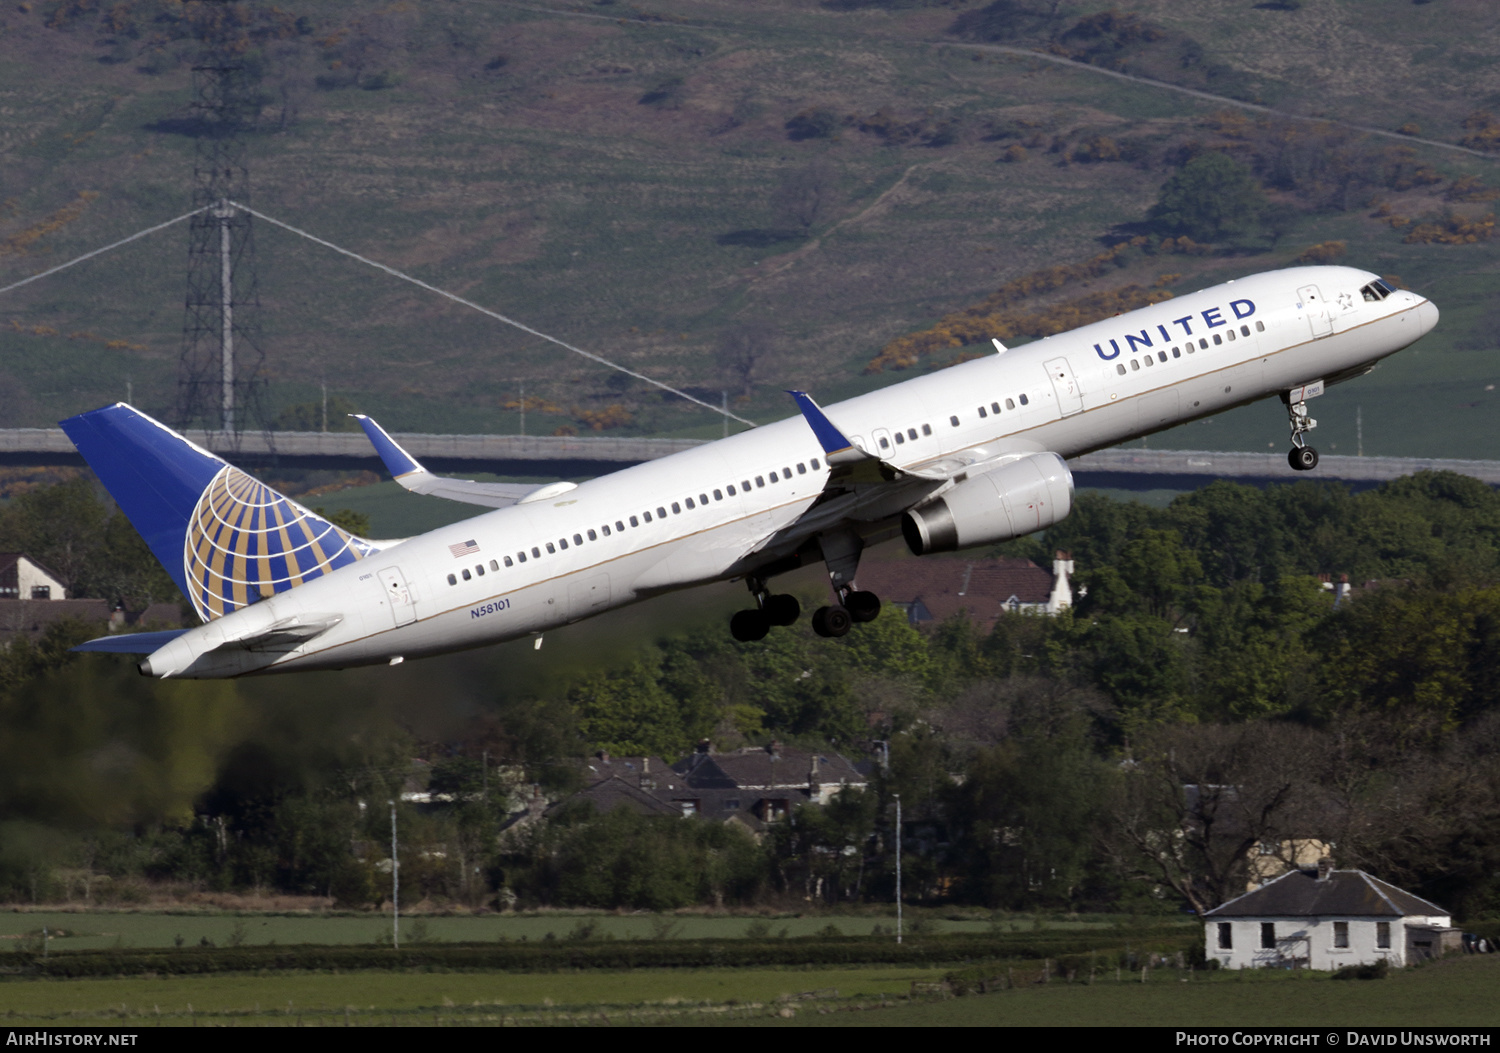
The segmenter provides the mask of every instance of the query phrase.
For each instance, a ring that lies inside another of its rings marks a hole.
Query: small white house
[[[43,600],[63,600],[66,596],[66,588],[62,582],[39,564],[22,553],[0,553],[0,599]]]
[[[1326,859],[1316,869],[1294,870],[1205,914],[1206,955],[1226,968],[1292,967],[1331,970],[1386,960],[1394,968],[1437,956],[1458,946],[1460,933],[1451,927],[1451,917],[1440,907],[1359,870],[1334,870]]]

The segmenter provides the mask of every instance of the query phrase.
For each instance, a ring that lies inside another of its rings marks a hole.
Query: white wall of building
[[[1317,918],[1270,918],[1205,920],[1206,956],[1218,959],[1222,967],[1233,969],[1297,966],[1329,971],[1352,965],[1373,964],[1385,958],[1394,967],[1407,965],[1407,925],[1446,928],[1452,924],[1448,916],[1416,916],[1384,918],[1330,916]],[[1275,948],[1263,947],[1262,924],[1274,925]],[[1229,925],[1231,948],[1221,947],[1220,926]],[[1381,947],[1379,925],[1389,924],[1389,947]],[[1346,926],[1347,946],[1338,946],[1340,925]]]

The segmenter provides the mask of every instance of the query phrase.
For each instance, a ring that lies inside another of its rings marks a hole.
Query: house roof
[[[883,600],[904,605],[921,604],[932,620],[941,621],[966,611],[971,621],[987,627],[1006,611],[1012,599],[1026,605],[1047,604],[1053,587],[1053,574],[1027,559],[1007,557],[990,559],[928,558],[862,562],[858,575],[859,587],[879,594]]]
[[[690,787],[697,789],[783,788],[788,789],[805,788],[813,780],[823,784],[843,782],[862,786],[867,780],[851,762],[836,752],[824,750],[812,751],[777,744],[774,748],[752,747],[728,753],[694,753],[672,766]],[[814,760],[817,768],[816,776],[812,776]]]
[[[640,814],[650,815],[681,816],[681,810],[651,792],[633,785],[616,774],[593,784],[559,804],[586,801],[591,803],[598,814],[606,814],[620,807],[625,807]]]
[[[1366,917],[1447,916],[1449,911],[1359,870],[1334,870],[1322,881],[1315,870],[1294,870],[1203,915],[1210,918],[1343,916]]]

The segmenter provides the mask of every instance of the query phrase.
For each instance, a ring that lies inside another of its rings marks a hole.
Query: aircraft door
[[[385,598],[390,607],[394,623],[398,627],[413,622],[416,618],[414,597],[399,568],[389,567],[379,571],[379,578],[382,584]]]
[[[608,607],[610,600],[610,582],[608,574],[597,574],[569,583],[569,620],[577,620],[599,612]]]
[[[1045,363],[1053,388],[1058,400],[1061,416],[1066,417],[1083,410],[1083,405],[1080,385],[1066,358],[1056,358]]]
[[[1308,285],[1297,290],[1299,304],[1307,313],[1312,335],[1315,339],[1331,335],[1333,331],[1333,321],[1332,314],[1317,285]]]
[[[890,459],[894,452],[894,446],[889,432],[885,429],[876,429],[871,433],[875,444],[874,455],[884,460]]]

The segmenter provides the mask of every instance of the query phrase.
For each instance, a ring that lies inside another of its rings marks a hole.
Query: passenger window
[[[447,575],[447,580],[451,587],[452,586],[457,584],[457,577],[451,573]]]
[[[814,471],[820,470],[820,461],[816,458],[814,458],[809,461],[811,466]]]
[[[1149,355],[1144,357],[1144,364],[1148,367],[1153,366],[1155,363],[1153,357]]]
[[[1236,332],[1232,329],[1227,330],[1225,335],[1230,342],[1234,342],[1236,339]]]
[[[557,550],[553,543],[549,543],[551,542],[545,544],[546,549],[549,554],[556,554]]]
[[[638,520],[636,516],[630,516],[629,519],[629,523],[632,528],[637,527],[640,525]]]
[[[915,428],[906,429],[908,438],[913,441],[917,440],[918,436]]]
[[[520,563],[524,563],[527,562],[527,554],[523,551],[518,551],[517,558]]]
[[[764,487],[765,485],[764,478],[758,475],[755,479],[755,483],[757,487]]]
[[[715,501],[719,501],[723,499],[723,495],[720,489],[713,489],[713,496]]]
[[[797,465],[797,470],[798,474],[806,474],[806,468],[804,462],[799,462]]]
[[[1139,365],[1139,361],[1133,359],[1129,361],[1132,370],[1138,371],[1140,367]],[[1122,369],[1123,372],[1123,366]]]
[[[881,449],[889,449],[890,443],[886,437],[883,436],[879,438],[879,445]],[[773,482],[774,480],[774,473],[773,475]]]
[[[1005,405],[1006,409],[1011,410],[1015,410],[1015,402],[1010,398],[1005,399]]]
[[[1262,321],[1256,321],[1256,332],[1263,332],[1265,328]]]
[[[677,502],[672,502],[671,507],[670,505],[673,514],[680,514],[682,509],[681,510],[681,505]]]
[[[732,484],[728,484],[726,488],[729,496],[735,496],[737,492],[736,487]]]
[[[1245,337],[1250,337],[1250,330],[1247,324],[1240,327],[1241,335]]]
[[[649,523],[652,522],[652,514],[648,511],[642,513],[642,517],[645,523]],[[631,522],[634,523],[634,520]]]
[[[1025,406],[1029,404],[1029,399],[1027,395],[1023,393],[1024,394],[1019,395],[1019,401],[1022,406]]]
[[[783,467],[782,472],[782,476],[783,480],[789,480],[791,477],[791,469],[788,467]]]
[[[999,415],[1001,412],[1001,408],[999,402],[992,402],[990,408],[995,415]]]
[[[1125,366],[1122,364],[1116,364],[1117,373],[1120,375],[1125,375],[1127,371]]]
[[[1222,345],[1223,341],[1221,336],[1217,333],[1213,335],[1213,340],[1215,345]]]
[[[607,537],[611,536],[611,529],[608,524],[604,524],[601,528],[603,536]],[[623,530],[623,525],[621,525],[621,529]]]
[[[510,556],[503,557],[504,566],[509,568],[514,566],[514,562]]]
[[[954,427],[958,427],[960,422],[959,423],[959,418],[955,415],[950,416],[950,425]]]
[[[1179,347],[1174,346],[1172,349],[1172,358],[1181,358],[1181,352]]]
[[[1208,342],[1206,338],[1200,338],[1199,343],[1199,347],[1202,349],[1207,349],[1208,345]]]
[[[696,506],[693,498],[687,497],[684,502],[686,507],[690,510],[694,509]]]
[[[461,574],[463,580],[467,581],[472,580],[472,575],[468,569],[462,569]]]
[[[709,500],[706,494],[700,494],[698,499],[700,505],[706,506]],[[691,501],[690,504],[691,507]]]
[[[475,571],[477,575],[482,576],[485,574],[484,566],[481,564],[475,566]]]
[[[572,539],[575,546],[581,546],[583,543],[583,537],[579,534],[575,533]],[[589,532],[592,536],[592,531]]]
[[[901,432],[898,431],[894,433],[894,438],[897,445],[901,445],[905,443],[905,438]]]
[[[987,413],[986,409],[981,405],[978,409],[978,414],[981,419],[985,419],[987,417]]]
[[[665,519],[667,514],[665,508],[659,506],[656,510],[657,517],[660,519]]]
[[[531,552],[533,558],[540,558],[541,553],[539,548],[535,546],[532,547]]]
[[[1163,351],[1158,352],[1158,360],[1163,363],[1167,362],[1168,357],[1167,353],[1164,349]]]
[[[741,486],[744,491],[748,493],[751,488],[750,480],[743,480]]]
[[[587,531],[587,537],[590,542],[598,540],[598,536],[592,528]],[[605,529],[608,530],[607,526]]]
[[[489,566],[490,566],[490,570],[498,572],[499,568],[499,563],[495,560],[491,560]]]
[[[566,538],[560,538],[558,544],[563,551],[567,550],[569,546]],[[551,551],[550,545],[548,550]]]

